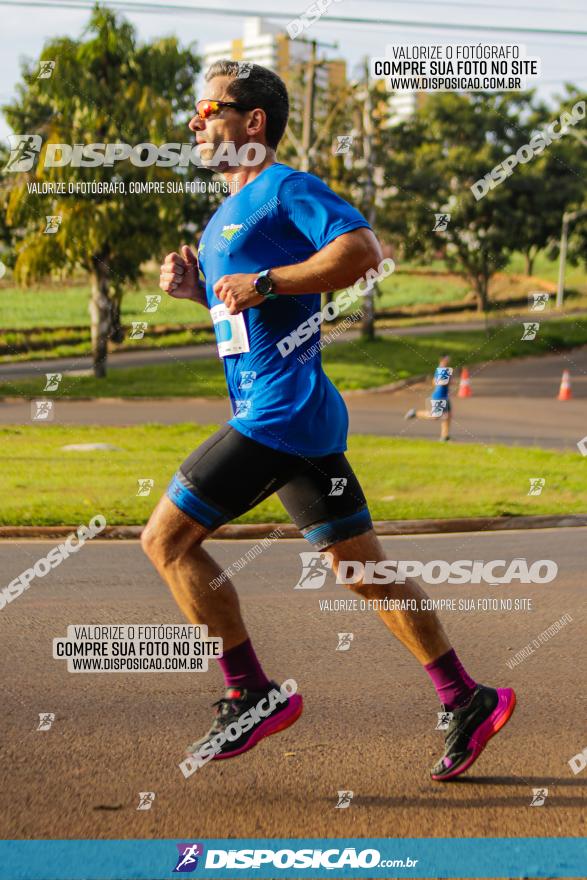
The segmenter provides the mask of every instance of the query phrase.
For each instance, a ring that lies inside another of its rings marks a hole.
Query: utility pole
[[[314,141],[314,125],[316,86],[316,70],[325,65],[327,61],[319,61],[317,57],[318,47],[338,49],[338,43],[325,43],[314,40],[300,39],[297,43],[307,43],[310,47],[310,53],[305,66],[304,103],[302,121],[302,130],[301,141],[295,137],[289,126],[285,129],[288,137],[299,157],[300,170],[306,172],[310,171],[312,155],[317,145]],[[323,139],[319,135],[318,142]]]
[[[569,223],[587,214],[587,209],[571,212],[567,212],[563,213],[560,245],[558,286],[557,291],[556,308],[562,308],[563,306],[567,248],[568,241]]]
[[[302,150],[300,166],[300,170],[304,172],[308,172],[310,167],[310,151],[313,139],[313,129],[315,94],[315,82],[316,70],[318,65],[317,58],[317,41],[313,40],[310,44],[310,55],[306,66],[306,70],[302,132]]]

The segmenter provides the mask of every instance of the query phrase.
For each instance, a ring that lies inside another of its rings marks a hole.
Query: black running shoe
[[[199,758],[203,764],[210,760],[219,760],[237,756],[254,747],[261,739],[286,729],[296,721],[302,713],[303,705],[302,697],[285,684],[281,688],[274,682],[270,682],[266,689],[259,691],[254,691],[234,687],[228,688],[224,697],[213,704],[216,708],[216,717],[209,732],[189,747],[188,756]]]
[[[436,781],[444,781],[452,779],[463,773],[476,761],[488,742],[506,723],[514,711],[516,700],[514,691],[508,687],[495,689],[478,684],[469,703],[465,706],[455,710],[445,736],[445,751],[443,756],[431,770],[431,778]]]

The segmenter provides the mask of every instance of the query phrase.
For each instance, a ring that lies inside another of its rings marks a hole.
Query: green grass
[[[88,327],[89,285],[81,279],[68,283],[50,282],[28,289],[16,288],[8,278],[0,282],[0,326],[3,330],[16,329],[59,327]],[[382,295],[377,304],[378,310],[416,305],[437,304],[462,301],[470,289],[470,284],[459,276],[448,272],[442,261],[437,260],[423,265],[408,263],[398,264],[395,273],[381,283]],[[149,271],[137,290],[128,290],[123,297],[122,312],[124,322],[129,324],[133,320],[148,320],[152,323],[163,324],[207,323],[209,319],[206,309],[195,304],[190,305],[161,294],[156,275]],[[535,260],[534,277],[555,285],[558,277],[558,260],[548,260],[543,252]],[[587,294],[587,273],[583,266],[575,267],[567,264],[566,287]],[[522,275],[526,269],[522,254],[513,254],[507,269],[508,273]],[[156,313],[145,313],[145,296],[149,294],[159,294],[163,297]],[[537,286],[529,278],[524,288],[533,289]],[[508,286],[507,277],[501,284],[496,281],[497,293],[503,285]]]
[[[323,348],[325,371],[341,390],[371,388],[414,376],[432,374],[441,354],[451,354],[453,367],[485,361],[549,353],[587,344],[587,322],[569,318],[542,323],[536,340],[529,342],[520,341],[522,324],[501,329],[456,332],[427,336],[382,337],[370,344],[362,341],[334,343]],[[112,369],[105,381],[90,377],[64,377],[59,395],[73,398],[90,397],[225,396],[222,364],[217,359],[204,359],[188,362],[176,361],[170,352],[170,362],[147,367]],[[39,379],[0,383],[0,394],[34,397],[43,393],[44,373]]]
[[[1,449],[0,490],[3,499],[1,525],[30,525],[81,524],[100,512],[110,524],[144,524],[180,462],[217,427],[192,425],[119,427],[57,426],[48,424],[0,428]],[[546,514],[584,512],[585,460],[575,453],[481,445],[443,446],[434,441],[397,439],[368,436],[351,436],[348,455],[366,493],[374,519],[396,519],[517,514]],[[287,515],[275,495],[244,516],[238,522],[288,521]],[[62,445],[93,442],[110,443],[119,451],[63,452]],[[527,496],[529,480],[538,474],[546,479],[546,488],[540,496]],[[154,479],[154,487],[149,497],[137,497],[138,479]]]
[[[4,347],[12,347],[9,353],[0,354],[0,362],[19,362],[62,357],[78,357],[91,355],[91,344],[89,328],[83,328],[44,330],[30,332],[25,336],[22,331],[14,330],[0,333],[0,353]],[[216,342],[212,325],[206,330],[179,327],[175,329],[164,330],[156,334],[150,333],[141,340],[126,340],[120,345],[110,344],[110,352],[147,350]],[[24,345],[34,346],[34,350],[18,351]]]
[[[31,289],[19,289],[8,278],[0,282],[0,362],[37,360],[45,358],[89,355],[91,351],[88,310],[89,288],[83,278],[78,277],[72,281],[47,283]],[[435,315],[434,310],[445,305],[471,303],[474,299],[469,282],[457,275],[447,271],[442,261],[437,260],[424,265],[400,263],[395,273],[382,281],[375,309],[380,312],[402,309],[406,316],[393,318],[393,325],[451,320],[465,323],[479,318],[478,312],[467,309]],[[163,295],[157,285],[159,279],[151,266],[138,289],[128,291],[123,298],[122,321],[127,328],[134,321],[145,320],[164,329],[159,335],[148,333],[142,341],[125,340],[121,346],[111,346],[112,350],[167,348],[213,340],[212,331],[190,330],[190,325],[211,326],[207,310],[195,304],[188,304]],[[513,254],[506,273],[497,273],[490,284],[490,298],[506,315],[520,313],[520,306],[505,306],[504,300],[520,300],[524,305],[528,291],[556,286],[559,262],[550,260],[542,253],[536,258],[533,277],[524,276],[525,264],[521,254]],[[587,274],[584,268],[568,266],[566,279],[567,293],[565,304],[568,309],[587,309]],[[145,313],[146,295],[159,294],[163,297],[155,313]]]
[[[394,274],[383,280],[380,286],[381,295],[376,299],[376,311],[384,311],[404,307],[430,305],[436,305],[463,301],[470,288],[468,282],[456,276],[447,273],[439,274],[411,274],[398,270]]]
[[[544,252],[540,252],[535,260],[533,270],[533,277],[537,279],[543,279],[554,285],[558,283],[559,260],[549,260]],[[565,287],[570,290],[575,290],[587,295],[587,273],[584,265],[572,266],[567,260],[565,275]],[[515,273],[525,273],[525,262],[522,254],[514,253],[511,258],[508,265],[508,271]]]
[[[86,284],[80,283],[69,286],[55,284],[26,289],[15,287],[6,282],[0,282],[0,326],[3,330],[16,329],[59,327],[87,327],[89,323],[88,305],[90,297],[90,287]],[[147,281],[137,290],[130,290],[125,293],[122,303],[122,319],[124,324],[129,324],[134,320],[160,324],[210,323],[207,309],[195,303],[187,303],[165,295],[158,287],[158,281],[152,279]],[[147,295],[158,294],[163,297],[155,313],[144,313]]]
[[[224,374],[221,362],[215,359],[204,359],[196,361],[176,361],[170,357],[169,363],[146,367],[111,369],[106,379],[98,380],[91,376],[71,377],[65,374],[60,387],[59,397],[79,398],[88,397],[153,397],[200,396],[209,397],[226,396]],[[0,381],[0,395],[15,396],[36,397],[40,395],[45,384],[45,375],[43,372],[38,379],[16,382]]]

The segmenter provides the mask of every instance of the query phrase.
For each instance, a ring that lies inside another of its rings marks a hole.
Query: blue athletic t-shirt
[[[449,399],[449,386],[452,372],[450,368],[442,367],[436,367],[433,380],[435,387],[431,396],[431,399]]]
[[[245,310],[235,321],[228,316],[222,302],[214,295],[213,286],[222,275],[251,273],[304,261],[343,233],[369,225],[363,216],[315,176],[275,162],[235,194],[226,198],[210,220],[201,239],[198,254],[201,275],[214,322],[219,353],[228,352],[223,358],[226,381],[234,415],[228,424],[255,441],[291,454],[318,456],[345,451],[347,447],[348,413],[342,397],[323,371],[320,352],[303,358],[304,353],[320,339],[319,330],[283,358],[276,344],[322,308],[320,294],[282,295]]]

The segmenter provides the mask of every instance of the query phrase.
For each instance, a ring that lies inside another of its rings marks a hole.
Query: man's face
[[[251,116],[250,112],[241,112],[232,107],[221,107],[218,112],[213,114],[208,119],[200,119],[197,113],[188,124],[189,129],[196,134],[196,142],[201,145],[199,151],[203,166],[206,166],[220,145],[226,142],[233,142],[237,153],[241,146],[249,141],[248,124]],[[233,78],[229,76],[217,76],[205,84],[204,92],[199,100],[235,101],[228,91]],[[214,168],[220,172],[226,171],[230,167],[228,162],[224,162]]]

